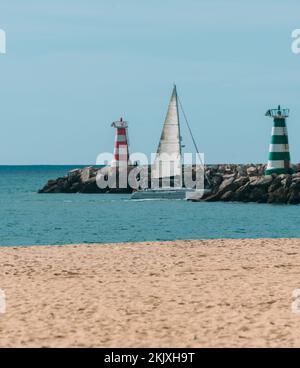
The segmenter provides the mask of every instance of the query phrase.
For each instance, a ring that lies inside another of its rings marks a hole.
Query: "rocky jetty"
[[[210,193],[199,199],[193,199],[193,201],[235,201],[246,202],[269,203],[277,203],[300,204],[300,164],[293,166],[294,174],[288,175],[283,174],[279,176],[275,174],[264,176],[265,165],[260,164],[238,165],[231,164],[223,165],[209,165],[205,167],[205,188],[210,188]],[[133,189],[128,186],[122,189],[99,188],[96,181],[97,173],[109,177],[111,174],[110,168],[101,168],[87,167],[83,169],[76,169],[69,172],[66,176],[54,180],[50,180],[38,193],[131,193]],[[128,173],[135,167],[128,167]]]
[[[88,167],[81,169],[75,169],[69,172],[66,176],[57,178],[53,180],[49,180],[43,188],[38,191],[38,193],[95,193],[93,194],[102,193],[131,193],[132,189],[128,187],[122,189],[114,188],[116,189],[100,188],[97,184],[97,174],[101,173],[105,177],[112,177],[110,170],[110,168],[106,167],[101,169],[93,167]]]
[[[265,165],[214,165],[206,168],[206,172],[207,180],[210,184],[211,192],[202,198],[194,199],[194,201],[234,201],[245,202],[293,204],[300,204],[300,165],[293,165],[294,174],[287,174],[277,175],[275,174],[264,176]]]
[[[89,167],[81,169],[75,169],[71,171],[65,176],[53,180],[49,180],[44,187],[39,190],[38,193],[115,193],[132,193],[133,191],[132,187],[128,183],[128,178],[132,170],[138,170],[139,173],[132,173],[134,177],[139,176],[144,179],[140,182],[140,187],[138,189],[151,187],[151,166],[129,166],[127,171],[123,177],[127,183],[120,188],[119,184],[122,179],[119,180],[119,176],[115,169],[108,167],[101,168]],[[195,175],[196,168],[192,166],[187,166],[184,171],[191,176]],[[107,186],[100,189],[98,185],[100,176],[107,182]]]

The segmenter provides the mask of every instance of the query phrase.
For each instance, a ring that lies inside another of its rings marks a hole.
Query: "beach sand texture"
[[[300,239],[246,239],[242,240],[204,240],[126,244],[13,247],[0,247],[0,288],[6,292],[7,309],[5,314],[0,314],[0,347],[227,347],[300,347],[300,314],[292,313],[292,291],[300,287]]]

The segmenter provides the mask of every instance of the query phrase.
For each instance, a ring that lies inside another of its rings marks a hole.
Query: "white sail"
[[[152,179],[167,178],[177,176],[181,176],[181,145],[180,126],[178,108],[177,92],[175,85],[173,91],[169,105],[167,115],[164,124],[158,148],[152,169]]]

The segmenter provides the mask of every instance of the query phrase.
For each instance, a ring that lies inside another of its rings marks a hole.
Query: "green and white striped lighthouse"
[[[269,155],[267,167],[265,171],[265,175],[269,175],[273,173],[280,174],[291,174],[293,171],[291,167],[287,128],[286,123],[286,119],[289,115],[289,109],[282,109],[279,105],[277,109],[271,109],[267,111],[265,115],[273,118],[274,120],[272,131],[271,143],[269,147]]]

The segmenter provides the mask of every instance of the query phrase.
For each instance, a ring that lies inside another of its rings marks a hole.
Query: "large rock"
[[[220,200],[220,196],[221,197],[218,193],[210,195],[209,195],[203,199],[207,202],[214,202]],[[202,198],[200,198],[199,201],[202,201]]]
[[[291,204],[298,204],[300,203],[300,199],[299,190],[291,190],[290,192],[289,190],[288,199],[288,203]]]
[[[91,179],[85,180],[81,188],[80,192],[83,193],[106,193],[108,188],[102,189],[97,186],[96,177],[92,177]]]
[[[255,166],[251,166],[246,169],[248,176],[256,176],[258,173],[258,168]]]
[[[290,189],[294,189],[294,190],[298,189],[299,191],[300,187],[300,177],[293,177],[292,181],[290,185]]]
[[[255,187],[249,192],[249,195],[247,199],[252,202],[263,203],[267,202],[268,200],[268,196],[266,191],[263,187],[259,186]]]
[[[250,186],[250,182],[248,181],[242,186],[237,189],[234,194],[234,200],[238,201],[242,201],[245,202],[249,200]]]
[[[91,167],[87,167],[83,169],[80,174],[80,179],[82,183],[84,183],[88,182],[91,177],[91,175],[93,168]]]
[[[246,177],[248,176],[247,169],[244,165],[238,165],[237,168],[237,172],[239,176]]]
[[[232,200],[234,196],[234,192],[232,191],[228,191],[226,192],[222,195],[220,199],[223,201],[228,201]]]
[[[265,187],[269,186],[272,182],[273,181],[273,177],[270,175],[266,176],[258,177],[251,177],[250,180],[250,186],[253,187]]]
[[[218,192],[221,195],[226,192],[232,190],[236,187],[236,184],[234,184],[235,177],[234,176],[230,176],[232,177],[227,178],[223,181],[219,187]]]
[[[223,180],[223,178],[221,174],[217,173],[218,174],[213,175],[209,180],[213,188],[215,188],[219,187]]]
[[[286,177],[281,180],[281,185],[285,188],[289,188],[292,182],[292,176],[290,175],[286,175]]]
[[[269,192],[268,199],[268,203],[286,203],[288,199],[287,196],[287,191],[284,187],[280,187],[274,191],[270,193]]]
[[[241,176],[243,177],[237,177],[239,178],[235,179],[234,184],[235,184],[237,188],[244,186],[248,181],[249,183],[249,178],[245,176]]]
[[[67,176],[67,179],[70,184],[72,184],[79,181],[80,180],[81,170],[79,169],[74,169],[70,171]]]

